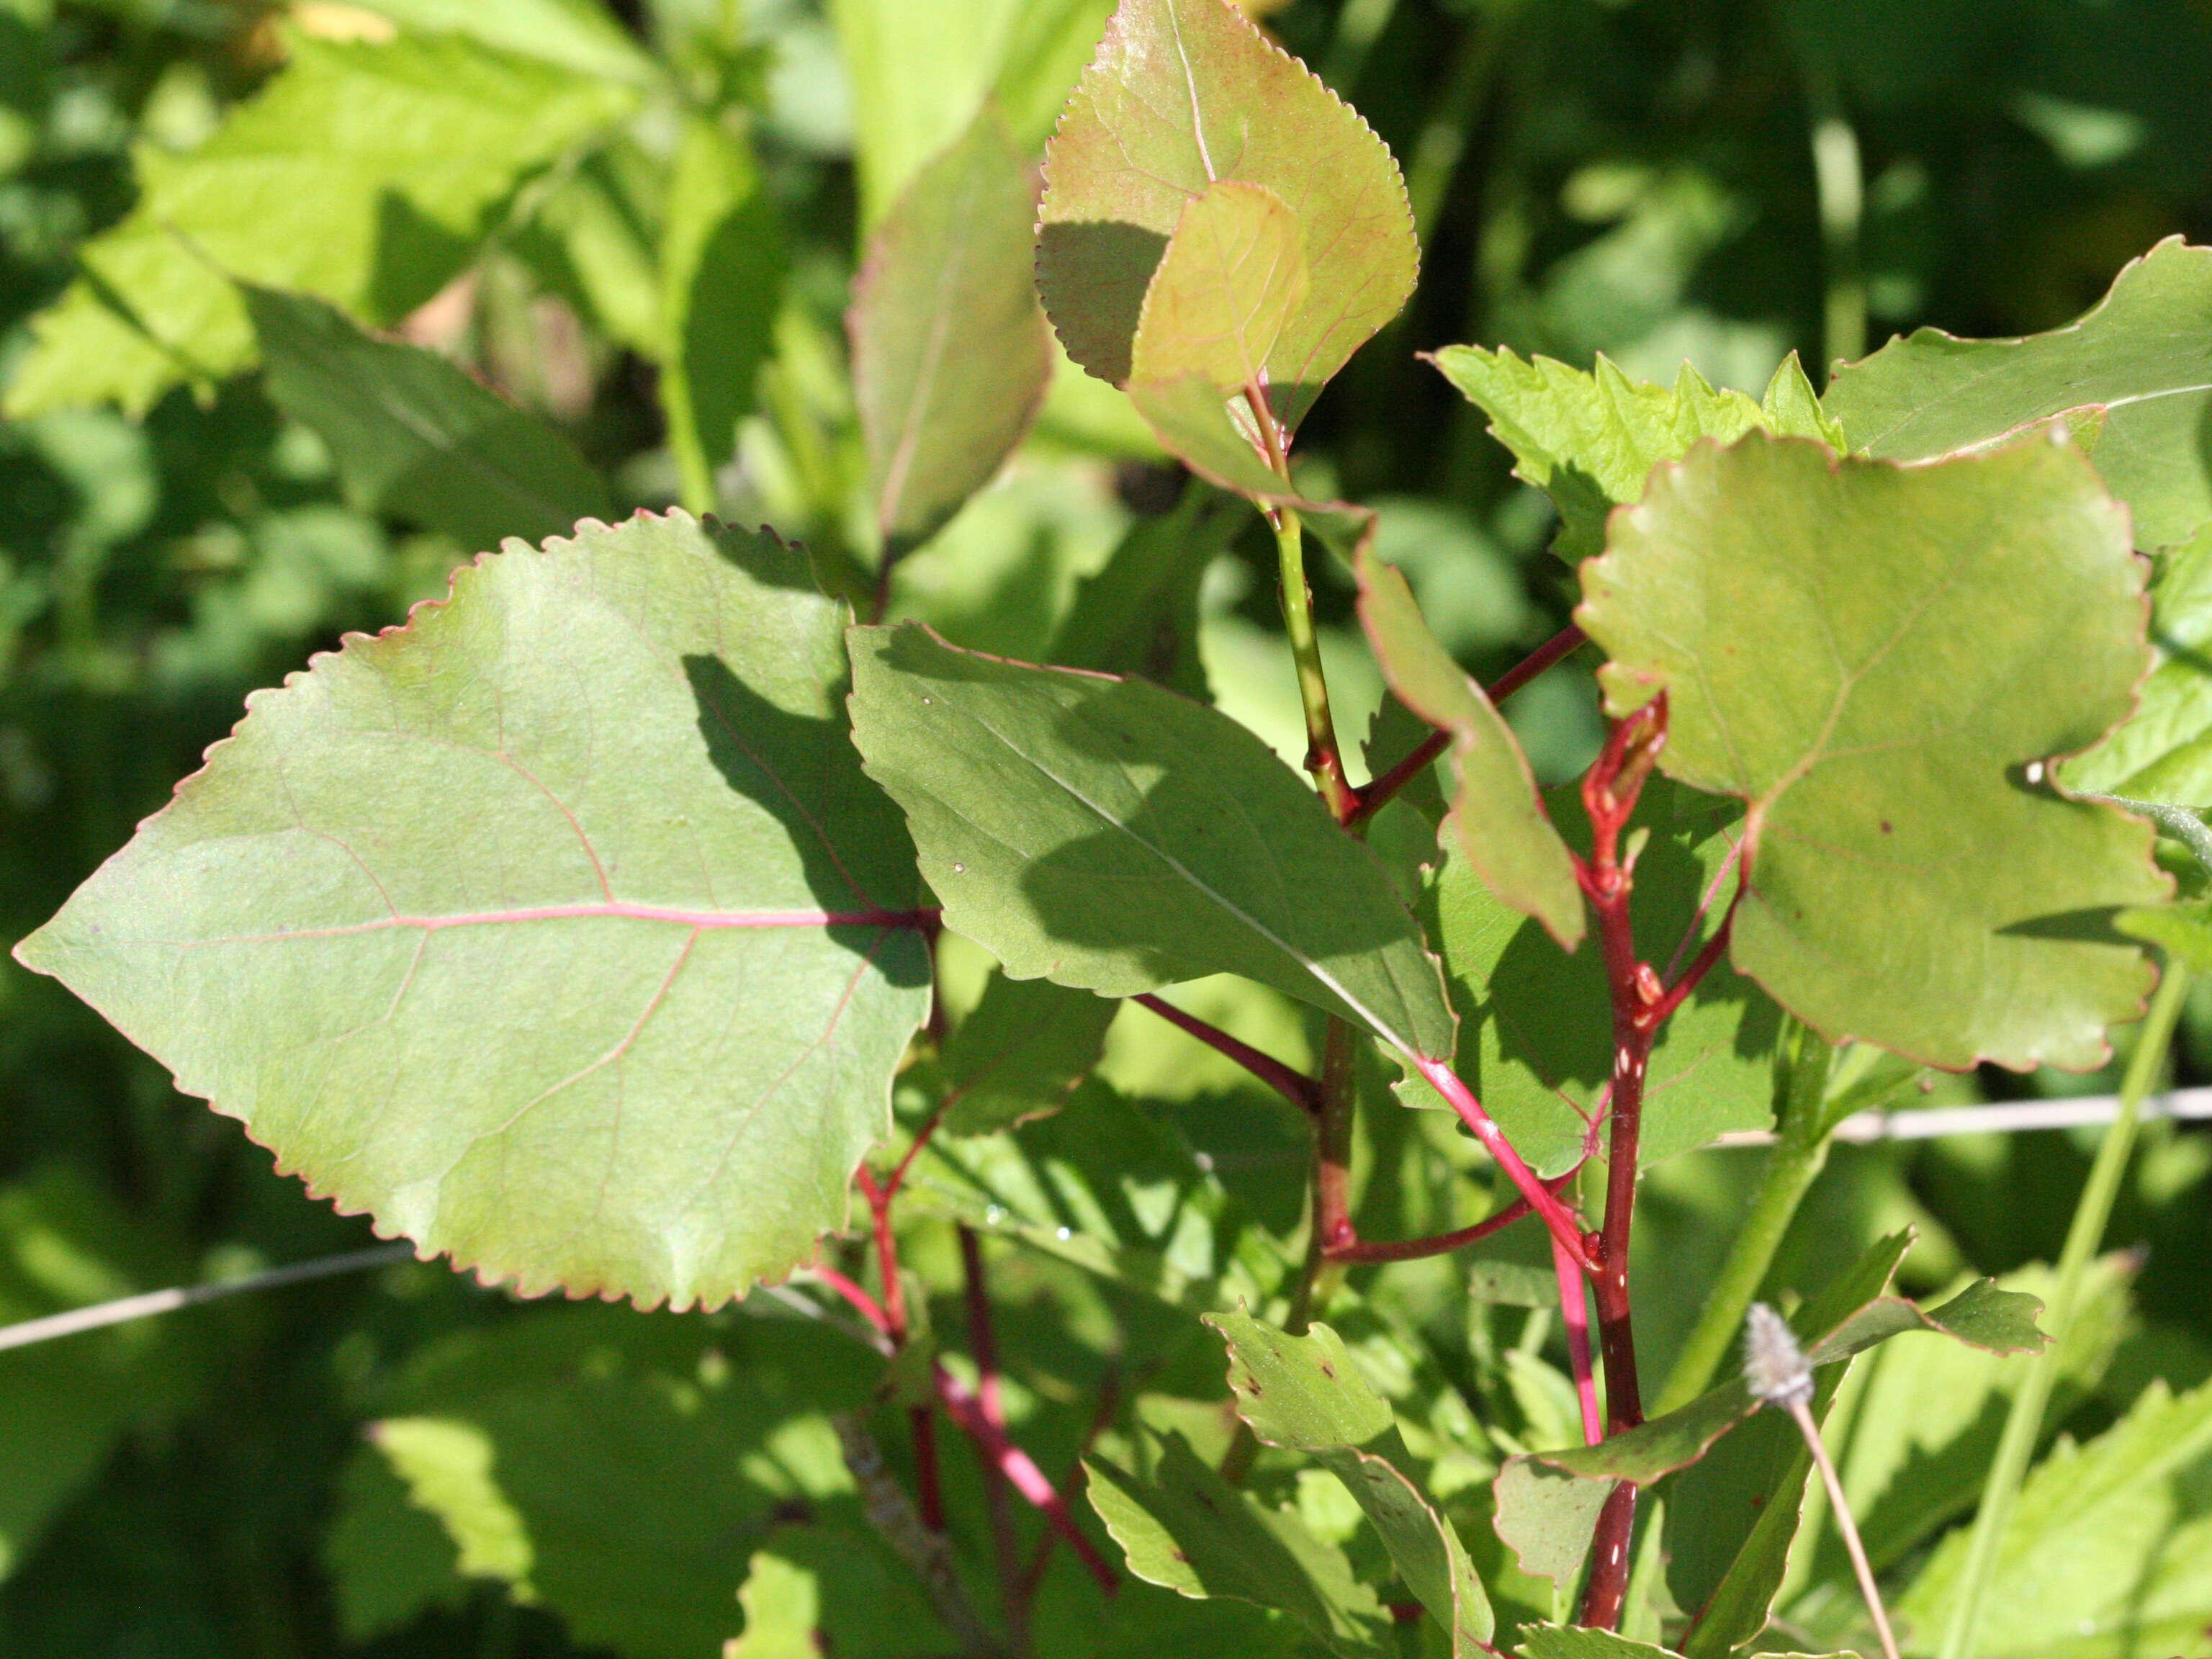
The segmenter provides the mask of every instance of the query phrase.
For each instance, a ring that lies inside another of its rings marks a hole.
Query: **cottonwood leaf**
[[[1607,516],[1616,505],[1638,501],[1655,465],[1682,456],[1700,438],[1732,441],[1756,429],[1812,438],[1841,450],[1843,434],[1821,411],[1794,354],[1778,368],[1762,403],[1733,389],[1716,389],[1686,361],[1670,389],[1632,379],[1601,353],[1589,373],[1538,355],[1524,361],[1510,349],[1451,345],[1429,359],[1454,386],[1492,417],[1490,430],[1516,456],[1516,475],[1550,494],[1563,521],[1553,550],[1572,564],[1601,550]]]
[[[1023,665],[954,648],[913,624],[852,629],[854,730],[869,774],[905,809],[927,882],[943,902],[945,925],[989,949],[1010,973],[1121,998],[1220,971],[1237,973],[1362,1023],[1405,1053],[1449,1053],[1453,1024],[1437,968],[1381,866],[1364,846],[1342,834],[1313,792],[1253,734],[1227,717],[1143,681]]]
[[[175,155],[146,146],[135,154],[140,198],[130,215],[81,250],[86,273],[33,322],[33,344],[10,372],[5,411],[11,416],[112,400],[140,415],[173,385],[218,380],[252,364],[254,333],[231,277],[322,297],[371,325],[394,323],[428,299],[467,263],[495,213],[524,178],[631,112],[639,94],[617,79],[582,77],[542,61],[499,52],[457,35],[439,33],[375,44],[296,38],[287,65],[199,148]]]
[[[1624,1637],[1617,1632],[1590,1627],[1539,1625],[1522,1627],[1518,1651],[1522,1659],[1676,1659],[1674,1650]],[[1771,1659],[1809,1659],[1809,1656],[1776,1653]],[[1826,1659],[1856,1659],[1856,1656],[1832,1655]]]
[[[1140,1479],[1098,1457],[1086,1460],[1088,1497],[1137,1577],[1194,1599],[1225,1596],[1279,1609],[1296,1619],[1334,1652],[1346,1656],[1395,1655],[1389,1618],[1370,1588],[1358,1581],[1340,1549],[1316,1539],[1293,1511],[1273,1510],[1229,1484],[1197,1458],[1181,1435],[1170,1433],[1154,1443],[1156,1455],[1150,1479]]]
[[[2148,550],[2177,544],[2212,520],[2212,461],[2202,437],[2212,411],[2212,248],[2191,246],[2174,236],[2123,268],[2103,301],[2072,325],[2027,338],[1973,340],[1925,328],[1891,343],[1860,363],[1839,368],[1823,400],[1860,450],[1879,458],[1918,461],[1994,443],[2017,429],[2071,410],[2102,415],[2095,455],[2098,471],[2133,515],[2135,544]]]
[[[1373,1524],[1409,1589],[1448,1633],[1455,1659],[1474,1659],[1484,1652],[1496,1625],[1487,1595],[1456,1530],[1404,1470],[1408,1459],[1390,1405],[1362,1377],[1343,1341],[1329,1326],[1316,1322],[1304,1336],[1296,1336],[1241,1313],[1206,1316],[1206,1322],[1228,1341],[1231,1362],[1229,1382],[1239,1414],[1263,1442],[1305,1452],[1340,1480]]]
[[[1225,395],[1267,384],[1282,336],[1307,301],[1309,287],[1303,226],[1280,197],[1264,185],[1224,179],[1184,201],[1175,231],[1146,289],[1132,349],[1131,379],[1139,384],[1200,374]]]
[[[1584,902],[1571,856],[1545,810],[1525,756],[1507,724],[1479,684],[1461,670],[1431,634],[1402,574],[1363,549],[1357,561],[1360,617],[1386,680],[1401,702],[1449,737],[1449,758],[1457,784],[1445,829],[1490,891],[1504,904],[1540,921],[1563,949],[1572,951],[1583,937]]]
[[[2212,1447],[2212,1385],[2176,1396],[2164,1381],[2153,1381],[2118,1424],[2083,1445],[2060,1444],[2027,1476],[2007,1523],[1984,1597],[1977,1646],[1987,1653],[2063,1654],[2069,1659],[2115,1659],[2138,1653],[2189,1653],[2200,1644],[2212,1611],[2212,1502],[2208,1502],[2201,1473]],[[1970,1532],[1960,1528],[1947,1537],[1895,1607],[1901,1634],[1925,1642],[1945,1628],[1963,1577]]]
[[[910,853],[894,811],[861,778],[839,713],[842,611],[811,587],[804,557],[774,541],[670,514],[483,558],[402,629],[348,641],[280,690],[257,693],[235,733],[17,955],[60,979],[328,1198],[494,1279],[683,1305],[717,1303],[804,1260],[819,1234],[843,1224],[853,1168],[889,1124],[890,1077],[928,999]]]
[[[1101,1057],[1106,1030],[1119,1006],[1109,999],[1063,989],[1045,980],[1018,981],[994,973],[980,1000],[946,1043],[939,1070],[948,1103],[941,1131],[957,1135],[992,1133],[1060,1109]]]
[[[2212,806],[2212,535],[2211,523],[2190,540],[2158,556],[2151,587],[2150,637],[2158,663],[2141,690],[2134,710],[2100,744],[2060,765],[2057,775],[2069,790],[2083,793],[2109,793],[2195,808]]]
[[[920,171],[872,236],[848,316],[855,397],[867,454],[869,498],[886,558],[895,558],[931,537],[994,474],[1024,434],[1042,401],[1052,373],[1052,354],[1031,272],[1036,199],[1030,168],[994,104],[987,103],[964,136]]]
[[[1386,146],[1349,107],[1224,0],[1123,0],[1066,106],[1048,152],[1036,274],[1046,309],[1073,360],[1093,374],[1118,384],[1130,379],[1140,309],[1187,202],[1223,181],[1264,186],[1281,200],[1303,230],[1309,286],[1268,354],[1273,413],[1294,428],[1321,388],[1361,343],[1398,312],[1413,287],[1419,252],[1404,184]]]
[[[788,262],[788,240],[780,211],[750,149],[714,119],[690,118],[669,173],[659,251],[658,391],[668,420],[670,442],[691,491],[711,500],[713,476],[733,454],[738,422],[754,406],[756,380],[769,349]]]
[[[266,368],[265,385],[276,404],[324,438],[349,499],[365,510],[407,519],[447,533],[465,546],[492,546],[507,534],[537,540],[568,532],[579,520],[607,512],[606,486],[563,434],[428,350],[367,337],[332,307],[317,300],[250,287],[244,291]]]
[[[1539,924],[1498,901],[1453,839],[1427,885],[1421,910],[1443,961],[1461,1031],[1457,1069],[1530,1164],[1546,1176],[1561,1174],[1580,1158],[1612,1075],[1615,1042],[1603,956],[1594,949],[1564,954]],[[1771,1122],[1771,1055],[1781,1026],[1781,1012],[1763,990],[1721,961],[1661,1030],[1649,1062],[1638,1155],[1646,1167],[1735,1130],[1764,1128]],[[1726,908],[1731,850],[1741,832],[1729,810],[1656,777],[1647,784],[1629,833],[1647,835],[1637,868],[1636,930],[1640,953],[1659,968],[1689,958]],[[1546,793],[1551,815],[1571,846],[1588,855],[1589,828],[1572,786]],[[1418,1077],[1398,1085],[1407,1103],[1443,1108],[1443,1100]]]
[[[1734,921],[1732,960],[1794,1012],[1832,1039],[1864,1038],[1929,1064],[2094,1066],[2105,1057],[2104,1028],[2137,1013],[2152,975],[2138,949],[2110,928],[2114,909],[2163,900],[2169,884],[2149,861],[2150,830],[2108,806],[2067,799],[2027,784],[2021,767],[2085,748],[2125,714],[2145,667],[2142,568],[2129,549],[2124,515],[2078,453],[2046,440],[1911,470],[1836,457],[1812,444],[1753,437],[1728,450],[1705,448],[1655,476],[1650,494],[1613,523],[1609,552],[1583,567],[1583,626],[1613,659],[1600,674],[1611,712],[1620,715],[1667,692],[1670,736],[1658,763],[1677,780],[1749,803],[1743,838],[1749,882]]]

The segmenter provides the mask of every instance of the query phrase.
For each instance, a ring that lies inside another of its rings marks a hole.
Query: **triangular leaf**
[[[1613,659],[1601,677],[1616,715],[1668,692],[1670,733],[1659,765],[1686,783],[1745,799],[1747,888],[1734,921],[1734,963],[1830,1039],[1865,1038],[1934,1065],[2101,1064],[2106,1026],[2136,1014],[2151,977],[2140,952],[2100,920],[2118,907],[2158,902],[2168,885],[2149,860],[2149,830],[2108,807],[2067,800],[2021,782],[2019,767],[2084,748],[2124,714],[2144,668],[2141,562],[2129,550],[2124,516],[2077,453],[2047,440],[1909,471],[1848,459],[1803,442],[1753,438],[1668,468],[1612,529],[1611,551],[1584,566],[1582,624]]]
[[[854,731],[869,772],[906,811],[927,880],[945,905],[945,925],[984,945],[1013,974],[1123,997],[1216,972],[1236,972],[1365,1024],[1401,1050],[1428,1056],[1449,1052],[1453,1025],[1437,968],[1378,861],[1336,826],[1313,792],[1243,726],[1146,682],[1026,665],[956,649],[910,625],[852,629]]]
[[[2100,304],[2072,325],[2028,338],[1971,340],[1923,328],[1856,364],[1840,367],[1823,401],[1863,451],[1879,458],[1918,461],[1989,444],[2019,428],[2066,411],[2102,409],[2104,427],[2095,446],[2098,471],[2133,514],[2136,545],[2152,550],[2179,543],[2212,520],[2212,460],[2202,440],[2212,411],[2212,249],[2188,246],[2176,236],[2123,269]]]
[[[349,498],[365,510],[398,516],[446,532],[466,547],[490,547],[509,534],[533,540],[566,533],[580,520],[607,511],[605,486],[564,435],[427,349],[366,337],[335,309],[313,299],[249,287],[244,290],[267,369],[266,384],[273,401],[325,439]]]
[[[872,238],[848,316],[854,392],[867,454],[870,502],[886,557],[896,557],[928,538],[993,475],[1024,434],[1045,393],[1053,367],[1049,342],[1031,277],[1036,198],[1031,168],[994,104],[986,104],[965,134],[915,174]]]
[[[1066,109],[1048,153],[1037,272],[1045,306],[1072,359],[1095,375],[1118,384],[1131,378],[1133,343],[1148,286],[1189,200],[1224,180],[1264,186],[1281,199],[1303,230],[1310,285],[1269,354],[1273,412],[1294,427],[1320,389],[1364,341],[1398,312],[1413,289],[1419,254],[1404,185],[1387,148],[1352,110],[1224,0],[1123,0]]]
[[[1403,576],[1363,548],[1357,561],[1360,617],[1387,681],[1401,702],[1451,737],[1450,761],[1458,783],[1445,829],[1492,892],[1504,903],[1539,921],[1562,948],[1572,951],[1584,933],[1584,903],[1570,854],[1547,814],[1528,763],[1514,734],[1480,687],[1461,670],[1431,633]]]
[[[671,514],[488,557],[456,574],[453,597],[374,641],[357,635],[281,690],[257,694],[240,727],[47,926],[17,948],[25,963],[57,975],[342,1207],[522,1288],[714,1304],[802,1261],[820,1234],[843,1224],[853,1167],[889,1124],[890,1077],[928,997],[911,857],[893,809],[861,778],[840,716],[841,611],[811,588],[803,556],[773,542]]]

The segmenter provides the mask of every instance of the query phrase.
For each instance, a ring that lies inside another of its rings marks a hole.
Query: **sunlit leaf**
[[[66,982],[326,1196],[492,1278],[682,1304],[722,1302],[762,1275],[783,1273],[845,1218],[851,1170],[889,1122],[890,1075],[927,1000],[910,858],[893,810],[861,778],[841,716],[841,611],[810,587],[803,558],[772,541],[671,515],[485,558],[457,575],[453,597],[374,641],[357,636],[282,690],[258,694],[244,724],[19,954]]]
[[[1092,374],[1118,384],[1131,378],[1133,343],[1148,287],[1188,202],[1222,181],[1266,186],[1303,227],[1309,291],[1276,338],[1270,396],[1277,416],[1293,427],[1327,381],[1364,340],[1398,312],[1413,286],[1419,255],[1404,185],[1385,145],[1333,93],[1222,0],[1124,0],[1068,104],[1048,153],[1037,279],[1046,307],[1072,358]]]
[[[1108,999],[1063,989],[1045,980],[1018,981],[994,973],[981,1000],[946,1043],[939,1071],[948,1103],[942,1129],[952,1134],[988,1133],[1059,1109],[1097,1061],[1117,1005]]]
[[[2047,440],[1910,471],[1834,457],[1813,445],[1753,437],[1729,450],[1705,449],[1656,477],[1650,493],[1614,525],[1607,554],[1583,567],[1583,625],[1613,659],[1601,676],[1615,714],[1668,694],[1669,737],[1659,764],[1678,780],[1749,803],[1743,836],[1750,883],[1734,923],[1734,963],[1831,1039],[1863,1037],[1934,1065],[2100,1064],[2106,1026],[2136,1015],[2151,977],[2139,951],[2110,929],[2114,908],[2162,899],[2167,884],[2148,860],[2148,830],[2106,806],[2067,800],[2023,782],[2020,768],[2084,748],[2126,713],[2143,670],[2142,568],[2128,547],[2124,519],[2078,453]]]
[[[2206,653],[2212,645],[2212,524],[2188,541],[2160,555],[2152,582],[2150,636],[2159,663],[2141,689],[2135,709],[2101,744],[2058,767],[2058,776],[2070,791],[2114,794],[2197,808],[2212,806],[2212,659]]]
[[[1224,394],[1267,385],[1285,331],[1307,301],[1309,284],[1303,227],[1280,197],[1263,185],[1224,180],[1185,201],[1174,233],[1148,287],[1132,347],[1131,378],[1139,384],[1200,374]]]
[[[1701,438],[1732,441],[1755,429],[1813,438],[1840,449],[1843,434],[1823,416],[1794,355],[1777,370],[1763,404],[1732,389],[1716,389],[1686,361],[1671,389],[1632,379],[1601,353],[1589,373],[1540,356],[1523,361],[1509,349],[1450,345],[1430,359],[1453,385],[1491,417],[1491,432],[1516,456],[1516,475],[1550,493],[1563,523],[1553,550],[1574,564],[1601,550],[1606,517],[1614,506],[1639,500],[1654,465],[1680,457]]]
[[[2101,411],[2103,424],[2094,451],[2098,471],[2132,514],[2136,545],[2152,550],[2189,538],[2212,519],[2212,463],[2202,435],[2212,411],[2212,249],[2189,246],[2172,237],[2120,270],[2106,298],[2073,325],[2024,339],[1963,339],[1926,327],[1839,371],[1823,400],[1828,411],[1841,421],[1854,447],[1879,458],[1918,461],[1992,443],[2015,429],[2069,410]]]
[[[854,732],[870,774],[903,808],[948,927],[984,945],[1017,977],[1038,977],[1119,998],[1218,972],[1235,972],[1363,1023],[1409,1054],[1448,1053],[1453,1024],[1437,966],[1374,855],[1339,830],[1313,792],[1250,733],[1224,716],[1145,682],[1030,666],[950,648],[917,626],[853,629]]]
[[[355,0],[355,3],[415,31],[459,33],[500,51],[540,58],[585,76],[608,76],[650,86],[657,70],[653,60],[607,10],[588,0]]]

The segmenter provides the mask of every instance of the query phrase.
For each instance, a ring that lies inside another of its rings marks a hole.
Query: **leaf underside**
[[[889,1123],[890,1078],[927,1005],[927,957],[913,913],[915,878],[896,813],[862,779],[840,714],[841,611],[811,588],[803,556],[758,537],[670,514],[483,558],[401,629],[361,637],[251,702],[246,720],[18,954],[64,981],[342,1208],[519,1287],[711,1305],[804,1261],[820,1233],[843,1224],[853,1167]]]

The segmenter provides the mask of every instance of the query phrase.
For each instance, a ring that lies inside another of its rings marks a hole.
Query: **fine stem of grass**
[[[1819,1424],[1814,1419],[1808,1401],[1802,1397],[1793,1397],[1784,1403],[1799,1428],[1826,1487],[1838,1531],[1845,1545],[1886,1659],[1899,1659],[1899,1652],[1884,1604],[1836,1468],[1827,1451]]]
[[[2161,1072],[2186,990],[2188,975],[2185,965],[2170,959],[2123,1079],[2120,1115],[2106,1131],[2077,1206],[2062,1251],[2055,1288],[2045,1317],[2049,1346],[2029,1363],[2031,1368],[2012,1402],[1996,1453],[1987,1475],[1960,1583],[1936,1659],[1972,1659],[1979,1615],[2006,1529],[2041,1430],[2088,1262],[2101,1243],[2136,1136],[2141,1104]]]

